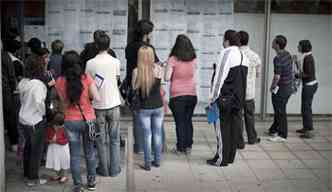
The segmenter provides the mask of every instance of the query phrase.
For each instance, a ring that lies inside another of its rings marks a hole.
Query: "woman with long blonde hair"
[[[160,93],[161,79],[163,76],[163,71],[161,67],[155,63],[154,51],[151,47],[147,46],[142,46],[138,52],[138,59],[137,68],[134,69],[133,73],[132,84],[134,89],[138,90],[139,93],[140,105],[137,115],[139,120],[139,125],[144,131],[144,159],[145,163],[143,168],[148,171],[152,170],[151,169],[151,165],[158,167],[160,166],[161,157],[162,141],[162,128],[164,115],[162,98]],[[151,151],[152,137],[154,140],[154,158],[151,162]]]

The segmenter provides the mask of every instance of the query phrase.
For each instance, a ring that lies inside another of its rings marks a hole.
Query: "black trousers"
[[[178,151],[185,151],[186,148],[191,148],[193,143],[193,129],[192,118],[195,106],[196,106],[197,102],[197,97],[195,96],[179,96],[177,97],[171,98],[170,101],[169,106],[173,114],[176,126],[176,130],[177,142],[176,146]]]
[[[313,130],[312,111],[312,103],[314,95],[316,92],[318,88],[318,83],[317,84],[310,86],[308,85],[304,85],[302,89],[301,102],[301,110],[303,122],[303,129],[308,131]]]
[[[241,134],[242,120],[242,114],[240,109],[235,109],[233,108],[231,103],[228,104],[221,101],[220,102],[220,128],[222,140],[222,163],[233,163],[236,155],[237,146],[239,145],[239,135]]]
[[[273,94],[272,92],[272,101],[274,112],[274,120],[269,130],[270,133],[277,133],[279,137],[287,138],[288,134],[288,129],[287,114],[286,109],[287,105],[290,95],[290,93],[285,93],[279,90],[281,89],[280,87],[278,92],[277,94]]]
[[[4,126],[8,133],[9,139],[11,145],[15,145],[18,144],[18,139],[17,120],[17,111],[16,113],[17,108],[16,103],[18,98],[6,91],[4,91],[3,94],[3,108],[4,122]]]
[[[36,125],[34,127],[21,124],[18,125],[23,127],[21,128],[24,130],[25,142],[23,158],[24,160],[24,176],[31,180],[34,180],[39,178],[39,170],[43,152],[45,137],[46,139],[46,120],[43,120]]]
[[[254,143],[257,138],[257,133],[255,129],[255,103],[254,99],[250,99],[252,100],[246,100],[244,107],[244,121],[245,127],[247,134],[248,139],[248,143]],[[243,137],[243,129],[241,129],[241,135],[240,142],[244,140]]]

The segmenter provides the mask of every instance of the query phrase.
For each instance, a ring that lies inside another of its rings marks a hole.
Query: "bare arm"
[[[136,88],[136,81],[137,75],[137,71],[136,67],[133,71],[132,76],[132,80],[131,84],[132,82],[132,86],[135,90]]]
[[[166,68],[165,77],[165,81],[170,81],[172,76],[173,70],[172,66],[169,64],[167,64]]]
[[[271,84],[270,91],[274,89],[277,85],[280,79],[280,75],[279,74],[275,74],[273,77],[272,83]]]
[[[96,101],[97,102],[101,101],[99,100],[101,99],[96,86],[95,83],[92,83],[89,87],[89,94],[90,98]]]

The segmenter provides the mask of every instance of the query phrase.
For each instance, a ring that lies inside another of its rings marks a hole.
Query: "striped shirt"
[[[274,74],[279,75],[280,75],[280,79],[277,85],[280,86],[284,86],[288,85],[292,82],[293,78],[292,62],[292,58],[289,52],[285,50],[278,53],[278,55],[274,57],[273,61],[274,65]]]

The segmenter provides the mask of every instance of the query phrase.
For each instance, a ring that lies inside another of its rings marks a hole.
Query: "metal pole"
[[[263,121],[266,117],[267,109],[267,98],[269,93],[268,90],[269,85],[268,84],[269,61],[270,57],[270,42],[271,22],[271,0],[265,0],[265,41],[264,50],[265,50],[264,54],[264,58],[262,68],[263,73],[262,74],[262,80],[261,85],[262,83],[261,98],[261,118]]]
[[[24,49],[24,45],[25,47],[24,40],[24,21],[25,23],[24,18],[24,0],[20,0],[18,8],[18,14],[20,33],[20,37],[22,50],[25,50]],[[22,54],[21,57],[22,61],[25,62],[25,56],[24,51],[22,51],[21,54]]]
[[[127,188],[127,192],[135,192],[135,177],[134,166],[133,147],[133,126],[128,126],[128,129],[126,143],[126,147],[127,151],[126,152],[127,156],[127,160],[126,164],[127,168],[126,172],[127,176],[126,182]],[[135,121],[131,122],[134,123],[134,122]]]
[[[1,88],[0,95],[0,192],[5,191],[5,152],[4,132],[4,126],[3,113],[3,109],[2,90],[2,78],[0,78],[0,84]],[[1,58],[2,46],[2,42],[0,39],[0,58]],[[0,60],[0,77],[2,73],[1,70],[1,59]],[[1,24],[1,13],[0,15],[0,26]],[[1,35],[1,29],[0,31],[0,37]]]
[[[138,20],[141,20],[143,17],[143,0],[138,0]]]

